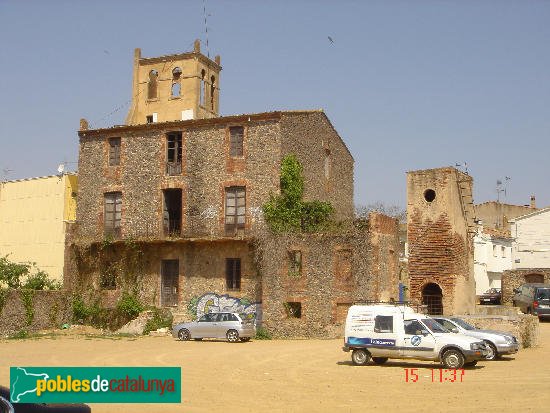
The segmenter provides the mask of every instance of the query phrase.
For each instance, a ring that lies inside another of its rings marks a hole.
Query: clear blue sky
[[[220,53],[222,61],[220,108],[223,115],[281,110],[323,108],[355,157],[355,200],[359,205],[377,201],[404,206],[406,201],[406,171],[466,163],[474,181],[475,203],[496,199],[496,181],[509,175],[506,202],[524,205],[534,193],[539,207],[550,205],[550,1],[299,1],[243,1],[207,0],[210,57]],[[8,179],[55,174],[58,163],[78,160],[78,120],[84,116],[97,128],[123,123],[128,107],[106,116],[130,99],[133,49],[140,46],[145,57],[191,51],[194,38],[205,40],[203,1],[105,1],[101,0],[25,1],[0,0],[0,87],[0,173],[9,168]]]

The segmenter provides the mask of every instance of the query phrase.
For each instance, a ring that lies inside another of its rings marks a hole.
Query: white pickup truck
[[[400,304],[378,304],[374,305],[354,305],[349,308],[345,328],[345,341],[343,350],[347,352],[352,351],[352,362],[357,365],[365,365],[371,358],[375,364],[383,364],[389,359],[411,359],[439,361],[448,369],[456,369],[473,366],[480,360],[484,359],[487,353],[487,348],[483,341],[460,334],[451,333],[430,317],[416,312],[410,307]]]

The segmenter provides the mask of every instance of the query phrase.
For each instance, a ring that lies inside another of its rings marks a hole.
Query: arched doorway
[[[544,283],[544,275],[540,274],[528,274],[524,276],[526,284],[527,283]]]
[[[433,315],[439,315],[443,314],[442,294],[442,290],[437,284],[433,283],[429,283],[422,289],[422,304],[427,306],[427,310],[428,314]]]

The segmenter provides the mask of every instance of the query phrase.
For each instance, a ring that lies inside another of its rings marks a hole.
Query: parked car
[[[515,307],[519,307],[522,312],[538,316],[541,319],[550,317],[550,284],[536,283],[523,284],[520,288],[514,290],[513,304]]]
[[[229,342],[248,341],[255,335],[255,329],[254,320],[249,319],[244,315],[240,315],[237,313],[224,312],[220,313],[213,313],[205,314],[194,322],[181,323],[174,326],[172,332],[173,337],[183,341],[192,339],[199,340],[206,338],[226,338]]]
[[[487,346],[483,341],[461,334],[453,334],[427,315],[416,313],[412,308],[402,304],[392,304],[388,303],[373,305],[354,305],[349,308],[345,326],[344,351],[352,352],[351,357],[353,363],[357,365],[366,365],[372,357],[374,364],[383,364],[389,359],[396,359],[429,360],[441,362],[446,369],[457,369],[474,366],[478,360],[483,360],[487,354]]]
[[[487,360],[493,360],[505,354],[514,354],[518,352],[519,348],[519,343],[516,337],[508,333],[492,330],[479,329],[463,320],[455,317],[446,317],[434,316],[433,318],[447,329],[455,333],[459,333],[479,339],[483,340],[486,344],[488,348]]]
[[[501,304],[501,296],[502,298],[501,289],[499,288],[491,288],[488,290],[479,297],[480,304],[497,304],[497,305]]]

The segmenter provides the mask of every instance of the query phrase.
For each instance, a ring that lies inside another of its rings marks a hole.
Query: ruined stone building
[[[105,304],[113,304],[124,290],[136,289],[144,302],[195,314],[223,309],[257,314],[273,332],[298,335],[310,331],[320,335],[345,316],[346,309],[355,300],[396,297],[396,221],[383,216],[374,217],[365,227],[334,231],[330,234],[296,234],[287,236],[270,234],[263,221],[262,207],[272,194],[280,193],[280,162],[286,154],[295,154],[302,165],[305,185],[304,199],[330,202],[334,208],[333,221],[342,223],[353,219],[353,157],[323,111],[282,111],[219,117],[220,57],[213,61],[200,53],[200,45],[197,41],[193,52],[144,59],[139,49],[135,51],[133,97],[126,124],[103,129],[89,129],[85,120],[81,120],[79,162],[79,187],[76,226],[68,243],[72,258],[67,260],[66,284],[84,292],[97,291]]]
[[[473,247],[472,240],[475,230],[472,191],[473,179],[468,175],[452,167],[407,172],[407,206],[408,268],[410,281],[409,292],[411,300],[425,304],[430,314],[466,314],[473,311],[475,303],[475,293],[473,267]]]

